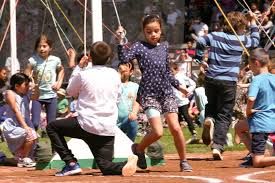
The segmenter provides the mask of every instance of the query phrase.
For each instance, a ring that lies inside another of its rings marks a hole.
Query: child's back
[[[95,66],[90,69],[86,70],[82,72],[77,76],[79,79],[73,81],[69,84],[74,87],[67,88],[68,94],[80,89],[78,97],[78,104],[76,109],[78,113],[78,118],[83,119],[80,121],[86,121],[81,124],[82,128],[91,133],[97,134],[106,135],[114,134],[114,130],[116,125],[117,115],[117,105],[116,105],[121,82],[118,73],[114,69],[103,66]],[[90,77],[92,79],[86,79]]]
[[[254,109],[260,111],[255,112],[249,119],[250,131],[253,132],[262,132],[271,133],[275,132],[275,94],[274,96],[275,90],[275,74],[265,73],[261,74],[254,77],[250,87],[249,90],[249,96],[254,96],[256,97],[255,102],[253,108]]]

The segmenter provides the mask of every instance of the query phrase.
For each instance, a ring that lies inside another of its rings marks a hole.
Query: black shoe
[[[145,169],[147,168],[146,157],[145,159],[145,154],[144,152],[142,153],[137,152],[136,148],[138,144],[136,144],[134,143],[131,147],[133,154],[137,155],[138,157],[137,166],[141,169]]]
[[[249,153],[244,157],[240,159],[245,161],[251,158],[253,156],[251,155],[253,154]]]
[[[253,161],[252,156],[248,157],[247,158],[247,159],[238,166],[245,168],[248,168],[253,166]]]

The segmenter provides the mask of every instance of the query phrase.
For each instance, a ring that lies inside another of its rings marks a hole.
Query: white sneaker
[[[23,158],[19,158],[18,160],[17,167],[24,168],[22,167],[32,168],[30,167],[35,167],[36,165],[36,163],[31,159],[27,157]]]
[[[212,151],[213,159],[216,160],[223,160],[223,158],[220,151],[217,149],[213,149]]]
[[[125,176],[131,176],[136,172],[137,166],[138,156],[134,155],[130,155],[128,158],[128,160],[124,167],[122,169],[122,175]]]
[[[213,138],[214,128],[214,120],[212,118],[208,117],[207,117],[204,122],[203,125],[202,139],[204,144],[207,145],[211,144]]]

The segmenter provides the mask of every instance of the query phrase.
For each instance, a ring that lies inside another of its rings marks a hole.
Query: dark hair
[[[256,60],[259,61],[262,66],[268,65],[270,62],[269,54],[268,53],[265,49],[261,48],[257,48],[255,49],[250,52],[250,56],[249,60],[254,63]]]
[[[0,73],[3,69],[4,70],[8,71],[7,67],[3,66],[0,66]]]
[[[31,80],[26,74],[22,73],[17,73],[13,75],[12,75],[10,79],[10,88],[11,90],[15,90],[15,85],[18,84],[16,85],[21,85],[23,83],[27,83],[31,82]]]
[[[232,11],[227,14],[227,17],[232,26],[238,35],[244,34],[244,32],[246,29],[248,25],[248,21],[244,14],[240,12],[236,11]],[[228,24],[224,18],[223,23],[223,28],[224,32],[228,33],[233,34],[233,32],[229,25]]]
[[[109,60],[112,53],[112,50],[110,46],[105,42],[101,41],[97,41],[91,45],[90,51],[90,55],[92,59],[92,63],[95,65],[105,65]]]
[[[147,15],[143,18],[142,23],[142,28],[144,29],[146,25],[147,25],[153,22],[157,22],[161,25],[159,26],[162,27],[162,23],[161,18],[157,15]]]
[[[47,35],[43,34],[41,34],[36,40],[35,44],[35,48],[33,49],[37,50],[39,44],[42,40],[46,42],[49,46],[51,49],[53,45],[53,41],[50,39],[49,39]]]
[[[122,65],[130,64],[131,68],[130,71],[133,71],[134,69],[134,63],[132,59],[131,61],[127,62],[120,62],[118,65],[118,67]]]

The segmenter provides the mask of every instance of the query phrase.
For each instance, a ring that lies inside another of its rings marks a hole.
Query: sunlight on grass
[[[173,153],[177,153],[174,143],[173,138],[167,128],[165,128],[163,137],[160,139],[160,143],[163,145],[164,149],[164,153],[169,154]],[[191,144],[187,145],[187,153],[204,153],[212,151],[210,149],[210,148],[203,144]],[[6,154],[7,157],[12,157],[12,155],[9,150],[6,143],[5,142],[1,142],[0,145],[0,151],[1,151]],[[245,150],[244,144],[243,146],[242,144],[238,145],[234,144],[234,146],[225,148],[226,151],[238,151]],[[183,128],[183,132],[186,140],[187,140],[192,137],[191,136],[191,135],[187,128]],[[198,135],[199,138],[201,138],[202,128],[196,128]],[[41,138],[38,140],[43,141],[47,141],[50,143],[48,138]],[[140,141],[142,137],[137,137],[136,143]],[[233,131],[231,128],[230,131],[233,137]],[[66,138],[67,142],[70,138]]]
[[[173,138],[167,128],[165,128],[163,137],[160,139],[160,143],[163,145],[164,149],[164,153],[168,153],[166,154],[173,153],[177,153],[174,143]],[[187,147],[187,153],[202,153],[211,152],[211,149],[205,145],[203,144],[188,144]],[[225,151],[238,151],[245,150],[245,149],[244,145],[240,144],[241,145],[234,144],[234,146],[230,147],[225,146]],[[186,140],[187,140],[192,137],[189,131],[188,128],[183,128],[183,132]],[[202,130],[202,128],[196,128],[198,134],[198,138],[201,138]],[[234,138],[234,136],[233,129],[230,129],[230,132]],[[138,142],[140,141],[142,137],[138,137],[136,141]]]

